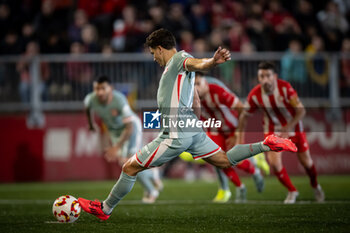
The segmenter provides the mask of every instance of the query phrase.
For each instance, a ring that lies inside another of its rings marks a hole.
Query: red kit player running
[[[221,128],[207,128],[207,135],[225,151],[231,149],[236,143],[235,131],[238,125],[238,118],[244,106],[237,96],[226,87],[222,82],[217,79],[209,77],[205,77],[202,72],[196,72],[196,76],[195,85],[201,101],[201,120],[206,120],[210,118],[214,118],[222,122]],[[259,169],[255,167],[255,164],[249,160],[255,158],[251,158],[242,161],[235,166],[252,175],[258,192],[262,192],[264,187],[264,181]],[[235,171],[234,167],[230,167],[222,170],[236,187],[236,202],[246,202],[246,188]],[[225,189],[221,183],[221,187],[218,191],[217,195],[214,200],[216,202],[227,202],[231,194],[228,185]],[[223,178],[219,169],[217,169],[217,173],[221,182]]]
[[[310,155],[309,147],[301,120],[305,114],[305,109],[298,97],[297,93],[289,83],[283,80],[278,79],[274,63],[266,62],[261,62],[258,67],[258,78],[259,84],[251,90],[248,96],[245,109],[240,116],[238,130],[239,143],[243,140],[243,133],[246,123],[247,116],[254,112],[258,108],[262,109],[264,113],[264,131],[265,137],[272,134],[278,134],[282,137],[291,139],[296,145],[298,149],[297,153],[299,161],[305,169],[310,178],[310,182],[314,192],[316,201],[323,202],[325,198],[324,192],[317,181],[317,173],[312,159]],[[268,151],[267,157],[271,167],[279,180],[289,191],[284,203],[294,204],[299,193],[292,183],[282,163],[281,152]]]

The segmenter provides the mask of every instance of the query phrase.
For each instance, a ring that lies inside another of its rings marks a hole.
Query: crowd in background
[[[232,51],[250,55],[256,51],[286,51],[281,61],[281,77],[298,85],[311,81],[322,87],[328,83],[329,63],[322,53],[326,51],[339,52],[350,52],[350,0],[321,0],[317,1],[307,0],[288,1],[278,0],[172,0],[165,1],[157,0],[137,1],[133,0],[0,0],[0,55],[14,55],[21,54],[28,57],[37,54],[54,54],[69,53],[73,54],[98,53],[144,52],[144,38],[154,30],[162,27],[170,30],[176,37],[178,49],[198,54],[214,51],[219,45],[224,45]],[[350,93],[350,59],[342,59],[340,66],[341,73],[340,84],[343,93]],[[20,62],[16,68],[21,77],[21,83],[29,79],[28,67],[25,62]],[[68,64],[67,73],[74,80],[76,64]],[[42,78],[49,77],[49,70],[44,63],[41,68]],[[92,70],[83,69],[85,80],[92,75]],[[297,55],[305,51],[311,55],[304,59]],[[29,94],[20,98],[26,101]],[[26,89],[25,84],[19,88]],[[320,92],[326,91],[321,88]]]
[[[84,52],[95,53],[111,48],[116,52],[142,52],[145,37],[155,29],[163,27],[168,29],[175,34],[179,48],[192,52],[212,51],[219,45],[225,45],[232,51],[238,52],[251,51],[286,51],[291,40],[299,41],[302,50],[314,50],[312,42],[318,36],[322,41],[324,51],[341,51],[343,42],[349,35],[350,4],[348,0],[311,1],[307,0],[290,1],[274,0],[243,0],[239,1],[227,0],[174,0],[162,1],[158,0],[138,1],[116,0],[43,0],[1,0],[0,5],[0,39],[1,43],[0,54],[19,54],[25,52],[27,44],[34,41],[40,44],[40,51],[45,54],[60,53],[67,53],[73,49],[74,43],[80,43],[84,48]]]

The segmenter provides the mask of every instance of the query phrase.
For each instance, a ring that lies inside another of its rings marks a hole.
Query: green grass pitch
[[[236,204],[232,201],[225,204],[215,204],[211,202],[217,191],[217,184],[212,182],[198,181],[190,183],[180,180],[165,180],[165,187],[156,204],[146,205],[141,203],[142,191],[141,186],[137,183],[132,191],[117,207],[108,221],[102,222],[84,212],[75,223],[69,224],[56,223],[51,211],[52,203],[58,196],[68,194],[79,197],[104,200],[115,181],[87,182],[44,183],[0,184],[0,232],[122,232],[213,232],[217,233],[232,232],[350,232],[350,176],[320,176],[319,180],[326,192],[326,202],[322,204],[313,203],[313,193],[308,183],[307,177],[292,177],[293,181],[299,190],[300,194],[297,205],[287,205],[281,204],[287,193],[274,177],[267,178],[264,194],[257,194],[251,178],[242,178],[248,189],[248,202],[244,204]],[[234,194],[234,187],[230,187]]]

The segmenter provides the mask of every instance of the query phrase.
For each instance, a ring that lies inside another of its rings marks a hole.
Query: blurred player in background
[[[196,159],[202,158],[207,162],[215,166],[222,168],[226,168],[236,164],[243,160],[265,151],[281,151],[285,150],[296,151],[296,147],[290,140],[277,137],[272,135],[268,137],[262,142],[244,145],[237,145],[226,153],[206,135],[201,127],[181,127],[179,122],[199,122],[200,112],[200,101],[197,92],[194,87],[195,77],[194,71],[202,71],[210,69],[231,59],[231,55],[227,49],[218,48],[212,58],[196,59],[184,51],[177,51],[175,39],[172,33],[164,29],[160,29],[153,32],[147,37],[145,45],[148,47],[155,60],[160,66],[165,67],[161,77],[157,94],[157,99],[159,110],[152,115],[155,119],[161,115],[176,124],[171,127],[166,127],[162,124],[161,132],[157,138],[146,145],[126,162],[123,166],[119,179],[112,189],[106,200],[102,202],[96,201],[91,201],[80,197],[78,201],[85,212],[92,214],[102,220],[107,220],[110,216],[113,210],[124,196],[131,191],[136,180],[136,175],[143,170],[153,167],[158,167],[176,157],[184,151],[188,151]]]
[[[233,147],[236,143],[235,131],[238,125],[238,118],[243,109],[243,105],[239,98],[224,85],[220,80],[209,77],[204,77],[204,74],[200,72],[196,72],[196,77],[195,84],[201,103],[201,120],[206,120],[210,118],[214,118],[220,120],[222,124],[221,128],[208,128],[206,134],[225,151],[227,151]],[[246,188],[235,171],[233,167],[222,169],[215,168],[221,185],[216,196],[213,202],[227,202],[231,195],[226,176],[229,178],[236,187],[236,197],[235,202],[246,202]],[[264,181],[259,168],[255,167],[254,163],[248,159],[242,161],[235,166],[252,175],[258,192],[262,192],[264,187]]]
[[[115,90],[114,91],[108,76],[100,76],[94,81],[93,86],[94,91],[86,96],[84,102],[90,130],[95,132],[96,128],[93,121],[93,112],[95,112],[101,119],[107,130],[109,144],[105,150],[105,159],[109,162],[113,162],[118,161],[119,165],[121,166],[134,154],[142,147],[142,132],[140,120],[131,109],[125,96],[121,93]],[[146,170],[138,174],[137,178],[144,188],[145,189],[144,196],[142,200],[145,203],[153,203],[159,195],[159,190],[162,189],[163,185],[159,177],[158,167],[153,169]]]
[[[323,202],[325,198],[324,192],[317,181],[317,173],[312,159],[310,155],[309,147],[301,120],[304,116],[306,111],[302,103],[299,99],[297,93],[289,83],[278,78],[275,65],[269,62],[261,62],[258,66],[258,78],[259,84],[251,90],[247,98],[246,108],[242,113],[239,119],[238,135],[239,141],[243,141],[243,131],[246,124],[247,116],[254,112],[258,108],[262,109],[264,113],[264,131],[265,137],[272,134],[280,134],[281,137],[290,138],[296,145],[298,149],[297,153],[299,161],[305,169],[310,178],[310,182],[314,192],[316,201]],[[289,204],[295,203],[296,199],[299,194],[297,190],[292,183],[285,168],[283,167],[281,153],[277,152],[269,151],[267,157],[271,167],[279,180],[289,191],[284,203]]]

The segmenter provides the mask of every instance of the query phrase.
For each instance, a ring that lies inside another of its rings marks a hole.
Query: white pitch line
[[[68,223],[56,221],[46,221],[43,223],[54,224],[66,224]]]
[[[15,200],[7,199],[0,199],[0,204],[12,204],[16,205],[23,204],[48,204],[52,202],[53,204],[54,200],[50,201],[52,200],[29,200],[13,199]]]
[[[210,200],[157,200],[156,202],[150,205],[155,205],[188,204],[241,204],[239,205],[246,204],[250,204],[273,205],[278,205],[283,204],[283,201],[263,200],[249,200],[244,203],[234,203],[234,201],[230,201],[226,203],[214,203]],[[15,200],[7,199],[0,199],[0,205],[29,205],[33,204],[44,205],[48,205],[52,204],[55,200],[25,200],[13,199]],[[314,201],[298,201],[294,204],[349,204],[350,200],[333,200],[331,201],[326,201],[322,203],[318,203]],[[140,200],[125,200],[118,205],[148,205],[150,204],[145,204]]]

